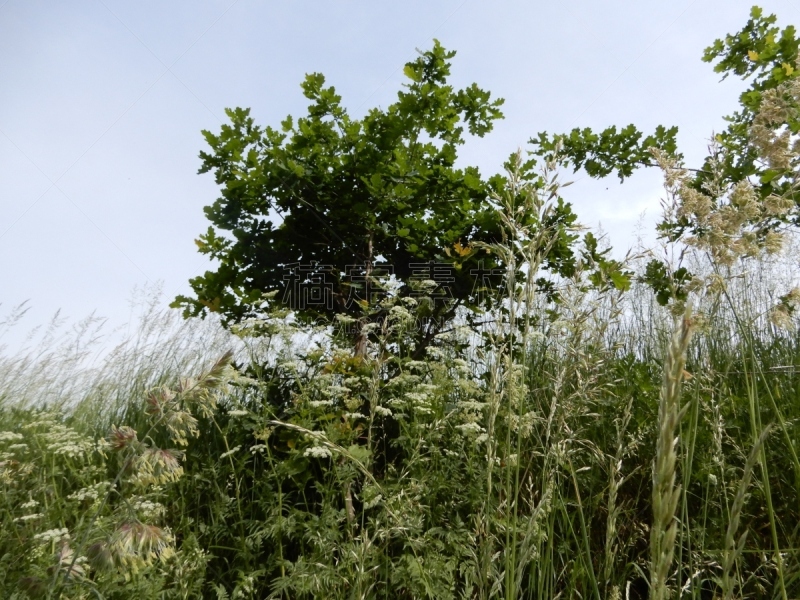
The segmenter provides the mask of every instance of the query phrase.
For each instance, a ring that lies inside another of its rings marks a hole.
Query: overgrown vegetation
[[[121,345],[94,369],[84,363],[96,331],[91,320],[53,351],[54,332],[45,335],[42,348],[0,359],[0,588],[7,598],[597,598],[795,598],[800,596],[800,370],[798,238],[793,229],[798,158],[795,123],[800,90],[789,68],[787,77],[734,124],[752,167],[732,177],[736,148],[717,140],[702,171],[688,171],[668,143],[671,132],[659,130],[660,147],[642,148],[665,175],[663,248],[638,250],[623,263],[611,260],[602,242],[567,218],[559,172],[572,152],[566,139],[542,138],[549,146],[538,164],[512,155],[505,176],[485,190],[497,234],[484,239],[450,240],[449,253],[491,256],[504,271],[473,292],[491,300],[476,319],[459,309],[432,329],[431,316],[444,314],[441,280],[398,280],[366,272],[373,294],[315,326],[279,302],[267,302],[227,330],[217,320],[176,322],[174,313],[145,313],[140,336]],[[744,33],[779,39],[756,10]],[[742,33],[713,52],[748,50]],[[759,167],[780,160],[781,172],[767,181]],[[796,46],[781,41],[781,55],[796,61]],[[353,349],[353,330],[364,343]]]

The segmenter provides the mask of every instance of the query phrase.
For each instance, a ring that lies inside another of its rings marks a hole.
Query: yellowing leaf
[[[752,50],[748,50],[748,57],[749,57],[751,61],[757,61],[759,57],[759,55],[756,51]]]
[[[471,253],[472,250],[469,244],[463,247],[459,240],[454,244],[453,248],[459,256],[463,257]]]
[[[784,62],[782,66],[787,76],[792,75],[793,71],[794,73],[794,68],[789,64]]]
[[[210,312],[218,312],[220,308],[221,304],[221,298],[216,296],[213,300],[209,301],[202,298],[199,298],[200,303],[204,305]]]

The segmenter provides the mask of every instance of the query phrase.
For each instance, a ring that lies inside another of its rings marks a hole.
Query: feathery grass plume
[[[666,358],[662,385],[659,400],[658,425],[658,436],[653,471],[653,482],[652,499],[653,521],[651,532],[650,600],[666,600],[670,594],[667,582],[673,558],[677,526],[675,518],[680,494],[680,485],[676,484],[677,434],[679,423],[686,411],[686,407],[681,408],[680,400],[686,353],[692,332],[691,309],[687,307],[685,314],[671,341]]]
[[[747,530],[739,537],[738,541],[734,539],[739,526],[740,519],[746,498],[746,494],[751,480],[754,467],[759,460],[759,453],[770,432],[771,426],[767,425],[753,445],[746,461],[734,501],[731,508],[730,518],[725,537],[725,548],[723,553],[722,574],[720,582],[723,600],[729,600],[733,598],[736,582],[733,576],[733,569],[736,561],[741,554],[748,534]]]
[[[164,561],[174,554],[173,544],[174,540],[170,532],[154,525],[149,525],[136,521],[128,521],[120,524],[111,536],[111,550],[116,562],[121,566],[126,567],[134,573],[143,567],[151,564],[155,560]]]

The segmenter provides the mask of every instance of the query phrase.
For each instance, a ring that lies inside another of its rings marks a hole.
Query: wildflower
[[[15,522],[25,522],[37,519],[42,518],[44,515],[40,513],[33,513],[35,514],[30,514],[24,515],[15,519]]]
[[[479,402],[473,399],[468,400],[459,402],[458,406],[461,410],[465,411],[476,411],[480,412],[487,407],[486,403]]]
[[[373,411],[377,414],[381,416],[388,417],[392,416],[392,411],[389,409],[385,407],[381,406],[374,406]]]
[[[323,446],[311,446],[304,451],[304,456],[308,457],[319,458],[328,458],[332,455],[329,449]]]
[[[106,481],[102,481],[90,486],[79,490],[69,495],[67,498],[76,501],[81,502],[88,499],[91,500],[96,500],[99,496],[101,494],[105,492],[106,488],[110,486],[110,483]]]
[[[433,359],[438,360],[445,358],[444,352],[440,348],[433,346],[429,346],[426,350],[427,355]]]
[[[143,517],[151,519],[163,516],[166,508],[161,503],[144,500],[139,500],[132,503],[132,508]]]
[[[43,543],[58,542],[64,540],[68,540],[70,537],[68,529],[64,528],[53,529],[42,532],[33,536],[32,540]]]
[[[343,386],[335,385],[331,385],[326,391],[329,395],[345,394],[351,392],[350,388]]]
[[[463,434],[480,434],[485,430],[478,423],[472,422],[471,423],[467,423],[456,426]]]
[[[413,315],[405,308],[401,306],[393,306],[389,312],[389,318],[398,321],[403,322],[407,322],[413,319]]]
[[[317,400],[315,401],[309,401],[309,405],[313,408],[320,408],[332,406],[336,403],[332,400]]]
[[[261,453],[262,454],[267,450],[267,446],[263,444],[257,444],[253,446],[250,449],[251,454]]]
[[[0,431],[0,442],[9,441],[19,441],[25,438],[21,433],[6,431]]]
[[[376,322],[365,323],[361,328],[362,335],[367,335],[371,333],[376,332],[380,328],[380,324]]]

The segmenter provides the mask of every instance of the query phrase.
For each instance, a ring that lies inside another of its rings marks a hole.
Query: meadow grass
[[[548,190],[515,178],[511,172],[507,194],[494,199],[506,226],[506,238],[492,249],[511,265],[505,294],[480,331],[458,321],[417,359],[407,354],[424,299],[385,298],[387,318],[371,328],[367,356],[354,356],[348,342],[322,326],[311,332],[280,311],[230,333],[213,321],[185,321],[147,301],[135,334],[101,356],[92,353],[102,329],[90,318],[62,337],[57,322],[36,347],[0,359],[0,587],[5,598],[651,598],[800,598],[800,341],[790,291],[798,272],[791,250],[779,258],[760,254],[724,264],[698,251],[691,260],[697,281],[691,305],[659,306],[649,288],[635,280],[629,291],[587,286],[585,271],[558,283],[561,300],[553,304],[533,283],[554,232],[518,221],[521,211],[546,223],[548,198],[558,195],[558,180],[547,172]],[[627,264],[641,274],[648,254],[643,250]]]

